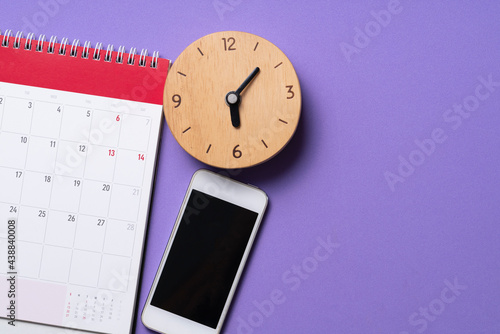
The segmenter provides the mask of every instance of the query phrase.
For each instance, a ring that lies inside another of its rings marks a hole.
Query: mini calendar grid
[[[58,80],[67,81],[68,91],[61,89],[59,81],[54,89],[22,84],[15,80],[0,82],[0,237],[0,307],[5,310],[7,285],[7,220],[16,219],[17,312],[16,317],[20,320],[106,333],[125,333],[130,330],[135,304],[137,285],[161,126],[161,85],[157,84],[148,102],[141,102],[123,98],[127,94],[139,96],[139,88],[151,88],[159,74],[149,75],[145,68],[131,64],[107,64],[97,59],[71,59],[64,55],[45,52],[38,55],[31,50],[15,50],[9,45],[0,48],[0,52],[8,50],[33,57],[49,56],[52,64],[62,59],[74,61],[71,67],[58,67]],[[73,72],[80,67],[88,73],[86,62],[103,66],[99,69],[107,75],[117,74],[116,85],[131,77],[122,78],[120,67],[143,73],[130,87],[110,87],[108,96],[93,95],[72,85],[73,81],[90,80]],[[164,79],[167,74],[165,69],[160,77]],[[65,45],[55,44],[55,50]],[[33,73],[26,80],[29,84]]]

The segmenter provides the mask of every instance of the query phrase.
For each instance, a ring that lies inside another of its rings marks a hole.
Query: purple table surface
[[[208,33],[225,30],[241,30],[259,35],[275,43],[292,61],[299,77],[303,96],[302,116],[297,132],[288,146],[270,162],[237,172],[233,178],[254,184],[267,191],[271,203],[222,332],[228,333],[500,333],[500,168],[500,1],[465,1],[421,2],[404,0],[283,2],[231,0],[185,1],[75,1],[69,0],[3,1],[0,11],[1,28],[69,38],[140,49],[158,50],[162,57],[174,60],[188,44]],[[185,153],[164,125],[137,315],[140,315],[191,175],[199,168],[208,168]],[[151,333],[137,317],[135,328],[137,334]]]

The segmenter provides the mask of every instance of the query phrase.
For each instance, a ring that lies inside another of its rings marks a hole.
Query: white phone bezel
[[[185,196],[170,237],[146,301],[141,317],[143,324],[148,328],[162,333],[175,334],[210,334],[219,333],[221,329],[239,280],[259,227],[268,202],[268,197],[263,191],[255,187],[247,185],[204,169],[199,169],[193,176]],[[182,317],[151,305],[151,299],[156,289],[157,284],[176,234],[190,195],[193,188],[207,194],[237,205],[258,213],[257,219],[251,234],[242,258],[218,323],[215,329]]]

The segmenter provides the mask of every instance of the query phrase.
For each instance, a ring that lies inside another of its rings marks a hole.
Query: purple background
[[[121,45],[159,51],[161,56],[173,60],[193,41],[209,33],[225,30],[240,30],[257,34],[273,42],[290,58],[299,76],[303,97],[302,117],[296,134],[284,151],[267,163],[237,173],[233,178],[257,185],[269,193],[270,205],[224,328],[223,333],[500,333],[500,272],[499,268],[500,162],[500,1],[401,2],[393,7],[389,1],[321,1],[287,2],[231,0],[181,1],[62,1],[54,7],[55,0],[27,1],[1,1],[0,28],[29,31],[95,43]],[[164,126],[139,302],[140,313],[190,179],[195,170],[207,167],[184,152]],[[329,240],[338,244],[329,253],[320,246]],[[137,319],[136,333],[151,333]],[[495,82],[487,89],[478,77]],[[393,173],[393,190],[386,178],[387,172]],[[393,12],[390,18],[383,13],[389,6]],[[419,166],[409,168],[410,161]]]

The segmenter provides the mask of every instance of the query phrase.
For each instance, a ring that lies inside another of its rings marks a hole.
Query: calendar
[[[162,120],[162,88],[169,64],[168,60],[149,56],[144,51],[139,55],[118,50],[95,48],[75,42],[70,46],[65,40],[60,43],[51,38],[49,42],[29,36],[25,38],[19,33],[14,37],[7,31],[0,47],[0,311],[2,327],[16,334],[15,325],[19,326],[23,321],[55,326],[51,333],[57,333],[57,327],[102,333],[130,333],[136,305],[136,297]]]

